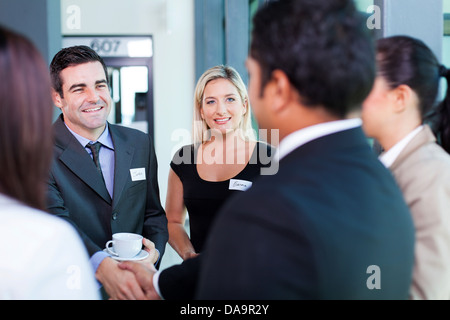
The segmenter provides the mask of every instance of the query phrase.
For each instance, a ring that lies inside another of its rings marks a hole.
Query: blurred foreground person
[[[52,105],[49,76],[46,65],[40,54],[31,42],[22,36],[0,26],[0,114],[3,123],[0,127],[0,223],[0,249],[2,256],[0,263],[0,299],[99,299],[96,287],[94,274],[88,259],[87,252],[76,232],[69,224],[42,211],[45,207],[46,182],[52,153],[52,133],[51,129]]]

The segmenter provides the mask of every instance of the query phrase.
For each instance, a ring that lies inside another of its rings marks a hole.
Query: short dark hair
[[[97,61],[101,63],[105,72],[105,77],[108,82],[108,74],[106,65],[103,59],[97,54],[95,50],[87,46],[74,46],[72,47],[64,48],[57,53],[54,57],[50,65],[50,72],[52,83],[53,89],[58,92],[61,97],[63,97],[63,92],[62,88],[63,84],[60,75],[61,71],[69,67],[90,62],[95,62]]]
[[[278,69],[284,72],[301,96],[303,105],[312,107],[321,105],[332,114],[343,117],[360,105],[370,92],[375,78],[375,64],[374,41],[365,23],[363,15],[357,11],[352,0],[281,0],[268,2],[255,16],[253,22],[252,41],[249,55],[261,66],[263,87],[271,78],[272,72]]]
[[[0,192],[20,201],[29,206],[45,210],[48,174],[52,155],[53,137],[51,125],[53,111],[51,95],[50,78],[48,73],[47,64],[38,50],[28,38],[4,27],[0,26],[0,99],[0,117],[3,121],[0,127]]]

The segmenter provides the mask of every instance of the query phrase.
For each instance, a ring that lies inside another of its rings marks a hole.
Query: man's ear
[[[61,109],[62,109],[63,104],[62,100],[63,100],[59,93],[56,90],[52,89],[52,98],[55,105],[57,107]]]
[[[265,89],[271,91],[264,94],[270,94],[272,97],[272,107],[274,112],[282,111],[289,103],[292,98],[293,93],[291,84],[288,77],[283,71],[279,70],[273,70],[271,79],[267,85]]]

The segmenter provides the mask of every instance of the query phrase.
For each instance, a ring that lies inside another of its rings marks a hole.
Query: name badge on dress
[[[250,181],[234,179],[230,179],[229,188],[229,190],[232,190],[245,191],[251,187],[252,186],[252,182]]]
[[[145,168],[136,168],[134,169],[130,169],[130,173],[132,181],[139,181],[146,180]]]

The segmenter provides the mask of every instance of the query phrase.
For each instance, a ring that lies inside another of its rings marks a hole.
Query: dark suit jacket
[[[298,148],[280,160],[278,173],[273,176],[264,176],[250,189],[227,202],[220,212],[211,231],[201,262],[197,261],[197,266],[189,268],[194,275],[200,271],[196,297],[200,299],[407,299],[412,277],[414,258],[414,228],[410,213],[392,176],[371,151],[360,127],[321,137]],[[177,276],[170,270],[163,270],[159,281],[162,295],[171,297],[176,288],[176,281],[163,278]],[[183,293],[182,298],[188,297],[188,291]]]
[[[154,242],[162,257],[168,239],[167,222],[165,214],[160,202],[157,178],[157,161],[152,141],[148,135],[136,130],[116,125],[108,124],[115,150],[114,188],[112,202],[101,178],[96,172],[96,167],[91,157],[66,127],[61,117],[54,122],[55,145],[53,161],[49,180],[48,209],[51,213],[69,220],[78,230],[90,255],[105,248],[106,242],[111,239],[113,233],[122,232],[131,232],[140,234]],[[138,181],[131,181],[130,169],[145,168],[146,180]]]

